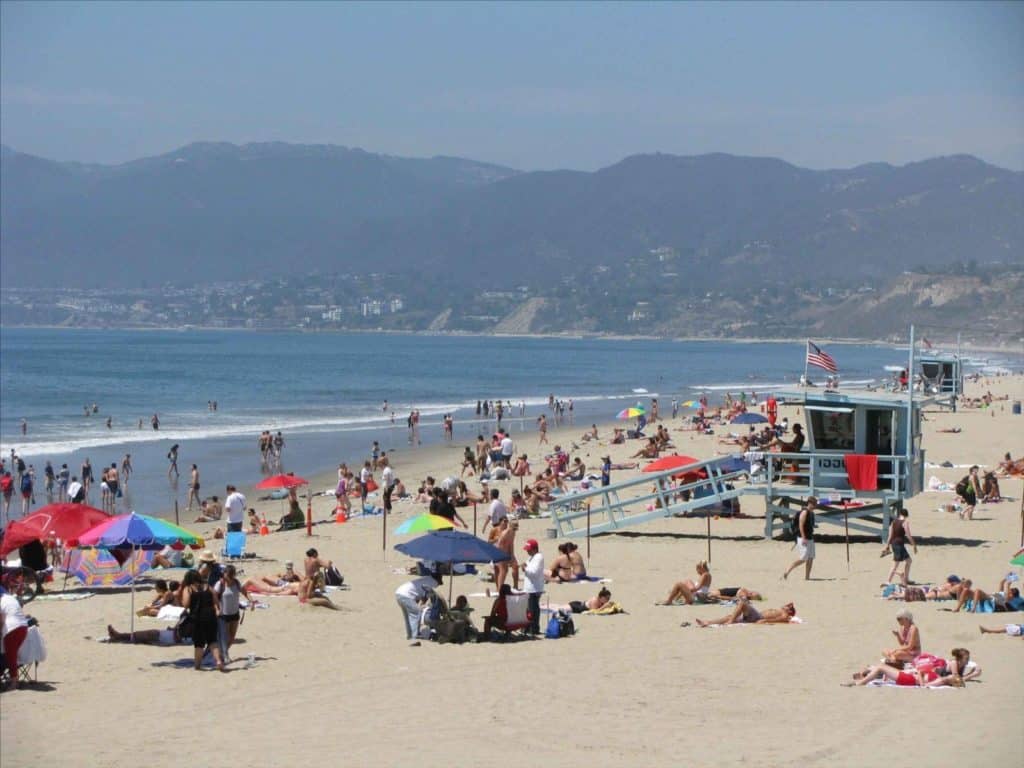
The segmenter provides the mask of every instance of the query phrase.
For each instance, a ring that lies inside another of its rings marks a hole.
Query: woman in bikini
[[[696,624],[702,628],[711,626],[741,623],[756,624],[776,624],[789,623],[796,614],[794,603],[788,603],[777,609],[769,609],[759,612],[746,600],[741,600],[734,610],[728,615],[719,619],[708,621],[697,619]]]
[[[913,621],[912,613],[907,610],[901,610],[896,617],[898,628],[893,633],[899,644],[898,648],[886,649],[883,653],[887,664],[901,664],[905,662],[911,662],[921,654],[921,642],[919,630]]]
[[[681,599],[688,605],[692,604],[696,601],[706,602],[710,588],[712,577],[707,562],[701,559],[696,565],[696,570],[698,577],[697,583],[689,579],[675,583],[672,588],[666,600],[656,605],[672,605]]]
[[[963,687],[963,683],[981,675],[981,668],[975,664],[971,665],[969,649],[955,648],[951,652],[952,657],[949,661],[937,660],[939,664],[924,664],[917,666],[911,671],[887,664],[872,666],[853,675],[853,682],[844,683],[845,686],[864,686],[877,679],[885,679],[893,682],[900,686],[921,687]]]
[[[572,564],[569,557],[567,547],[570,545],[562,544],[557,547],[560,554],[555,560],[545,577],[545,580],[550,582],[554,581],[561,582],[569,581],[573,580]]]

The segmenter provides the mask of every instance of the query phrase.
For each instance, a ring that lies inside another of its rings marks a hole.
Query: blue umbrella
[[[750,471],[750,463],[740,458],[730,456],[717,461],[716,465],[721,472],[725,473],[729,473],[741,471]]]
[[[748,412],[744,412],[732,419],[730,423],[737,424],[747,424],[768,423],[769,420],[764,416],[756,413]]]
[[[493,545],[468,533],[454,530],[431,531],[431,532],[411,541],[395,545],[394,549],[411,557],[438,562],[461,563],[483,563],[510,560],[511,556]]]
[[[430,531],[425,535],[411,541],[395,545],[394,549],[411,557],[439,562],[456,563],[475,563],[498,562],[512,559],[511,555],[485,541],[465,532],[453,530]],[[449,605],[451,601],[453,579],[449,577]]]

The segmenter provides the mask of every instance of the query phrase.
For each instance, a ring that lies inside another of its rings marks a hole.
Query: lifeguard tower
[[[923,489],[924,452],[921,446],[921,409],[935,400],[910,390],[901,393],[800,387],[774,392],[780,403],[798,407],[798,417],[804,421],[806,441],[797,452],[754,451],[695,462],[680,467],[642,475],[620,483],[561,497],[548,505],[557,537],[572,537],[626,529],[656,519],[707,510],[741,496],[762,496],[765,500],[764,538],[772,538],[811,495],[819,499],[818,521],[884,537],[895,510]]]
[[[953,399],[961,397],[964,391],[963,382],[963,369],[962,362],[959,356],[954,354],[938,354],[930,353],[921,355],[918,360],[918,367],[917,372],[923,385],[924,393],[934,396],[937,402],[944,404],[951,403]]]

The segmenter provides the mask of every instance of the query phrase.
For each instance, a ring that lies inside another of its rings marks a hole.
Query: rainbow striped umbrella
[[[130,554],[128,559],[122,562],[109,551],[102,549],[77,549],[66,553],[62,564],[63,570],[79,579],[84,586],[95,587],[126,586],[131,584],[137,575],[149,569],[155,552],[149,551],[136,551]]]
[[[400,535],[436,530],[453,529],[454,526],[452,521],[444,517],[427,513],[423,513],[402,523],[394,532]]]
[[[628,407],[619,412],[616,417],[618,419],[626,419],[637,418],[646,414],[645,408],[640,407]]]
[[[71,546],[111,549],[130,548],[148,550],[159,550],[168,545],[178,547],[190,546],[195,549],[202,548],[204,544],[202,537],[181,527],[162,519],[130,512],[110,519],[90,529],[71,542]]]
[[[80,535],[76,541],[71,542],[72,546],[104,549],[159,550],[166,546],[202,548],[204,542],[202,538],[187,530],[161,519],[131,512],[108,520]],[[133,634],[135,613],[134,607],[135,581],[136,572],[132,568],[131,615],[131,630]]]

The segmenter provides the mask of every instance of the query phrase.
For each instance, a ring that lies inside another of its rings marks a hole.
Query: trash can
[[[1021,415],[1022,411],[1022,406],[1021,401],[1014,401],[1012,405],[1012,413],[1015,415]]]

